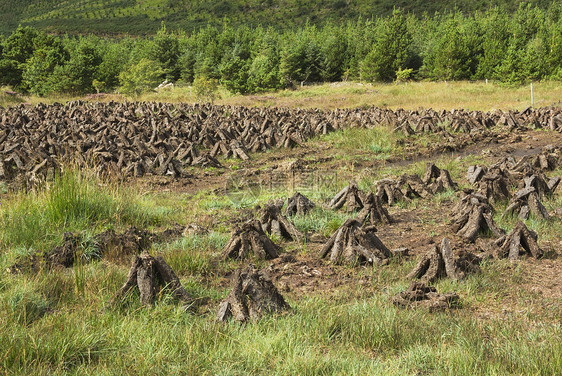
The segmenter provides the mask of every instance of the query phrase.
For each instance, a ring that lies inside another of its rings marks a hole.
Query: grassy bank
[[[393,84],[366,84],[346,82],[301,87],[294,90],[286,90],[255,95],[232,95],[223,89],[219,89],[219,99],[214,103],[231,105],[291,107],[328,109],[366,107],[370,106],[385,107],[393,109],[402,108],[412,110],[424,108],[444,109],[448,110],[464,108],[470,110],[492,111],[496,109],[512,109],[521,110],[531,105],[530,86],[508,87],[491,82],[487,83],[483,82],[416,82]],[[177,103],[182,102],[193,103],[197,101],[194,91],[191,87],[178,87],[148,94],[126,98],[120,95],[110,94],[94,99],[103,101],[116,100],[135,100]],[[534,107],[542,107],[560,103],[562,96],[562,86],[557,82],[538,82],[533,84]],[[43,98],[34,96],[15,98],[0,94],[0,107],[25,102],[32,104],[62,102],[78,99],[89,100],[89,97],[58,96]]]

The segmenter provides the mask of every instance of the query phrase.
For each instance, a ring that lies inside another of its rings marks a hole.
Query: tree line
[[[517,11],[510,13],[498,7],[468,15],[458,12],[419,17],[403,13],[397,8],[391,16],[323,26],[306,25],[290,31],[280,31],[270,28],[232,27],[225,18],[222,28],[208,26],[191,34],[167,30],[164,24],[153,37],[109,39],[95,36],[54,36],[30,27],[18,27],[9,37],[0,39],[0,85],[8,85],[16,90],[44,96],[53,93],[72,93],[76,94],[118,90],[123,93],[134,95],[153,88],[163,81],[190,84],[198,80],[215,80],[231,92],[244,94],[293,87],[305,83],[330,82],[346,80],[370,82],[389,82],[395,80],[473,80],[490,79],[513,85],[521,84],[533,80],[562,80],[562,4],[554,2],[546,9],[522,4]]]

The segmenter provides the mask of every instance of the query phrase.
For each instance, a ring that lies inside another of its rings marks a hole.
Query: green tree
[[[55,91],[53,73],[57,67],[62,67],[69,58],[68,53],[59,39],[42,33],[36,37],[36,47],[31,58],[26,63],[22,76],[23,82],[30,92],[43,96]]]
[[[129,39],[118,41],[112,41],[105,44],[102,50],[102,60],[97,69],[95,76],[97,81],[104,83],[104,90],[113,89],[119,87],[119,75],[126,67],[129,60],[131,48],[131,43]],[[94,89],[98,90],[95,86]]]
[[[341,28],[330,25],[322,29],[321,38],[323,41],[321,48],[321,54],[322,58],[321,65],[321,76],[324,81],[337,81],[341,80],[344,73],[347,57],[347,41]]]
[[[23,75],[26,66],[27,60],[31,58],[34,52],[35,46],[35,40],[39,34],[37,30],[28,26],[24,28],[20,25],[4,42],[2,58],[0,61],[0,85],[10,85],[17,89],[26,90],[25,84],[22,85]]]
[[[248,92],[249,51],[246,51],[244,47],[240,45],[236,45],[230,53],[225,55],[219,69],[221,78],[220,79],[220,83],[231,92],[244,94]]]
[[[481,43],[482,53],[479,59],[475,77],[479,79],[484,79],[493,77],[493,73],[501,63],[507,51],[510,34],[509,31],[509,14],[505,11],[496,7],[484,14],[480,20],[483,33],[481,39]]]
[[[218,94],[218,80],[211,78],[203,76],[199,76],[194,80],[193,87],[198,101],[207,101],[211,103],[217,98]]]
[[[316,41],[315,35],[316,29],[307,25],[304,29],[295,34],[287,34],[286,41],[281,53],[280,64],[280,73],[284,81],[286,86],[294,86],[306,82],[317,82],[321,81],[321,70],[322,58],[320,48]]]
[[[177,36],[172,34],[168,33],[164,23],[162,23],[161,27],[158,31],[151,44],[148,57],[150,60],[157,61],[163,71],[163,79],[174,81],[179,80],[181,72],[178,62],[180,56],[179,41]]]
[[[70,59],[64,67],[60,74],[65,76],[67,84],[63,91],[78,93],[86,93],[95,91],[92,85],[94,79],[97,79],[98,69],[103,60],[101,52],[94,39],[87,38],[81,38],[77,43],[74,49],[70,51]]]
[[[551,79],[562,80],[562,3],[557,2],[552,4],[547,13],[545,27],[545,35],[544,40],[546,52],[545,62],[547,73]]]
[[[481,53],[477,43],[478,39],[471,28],[471,23],[464,20],[461,13],[457,13],[453,15],[447,16],[445,20],[441,21],[435,35],[433,36],[434,40],[432,46],[424,60],[424,68],[430,77],[434,79],[448,80],[469,79],[476,71],[478,61],[478,57]]]
[[[120,92],[130,95],[137,96],[144,92],[151,91],[159,84],[161,76],[163,72],[158,63],[145,58],[143,58],[136,64],[121,73],[119,77],[121,83]]]
[[[394,79],[398,70],[404,68],[407,60],[409,49],[412,42],[412,38],[407,28],[406,20],[400,9],[395,9],[393,13],[392,17],[385,19],[379,28],[379,32],[374,45],[372,49],[362,62],[362,78],[369,81],[390,81]]]
[[[225,46],[225,52],[223,56],[219,67],[220,79],[220,83],[231,92],[244,94],[249,91],[248,80],[248,72],[251,61],[251,47],[254,37],[254,33],[248,27],[241,27],[235,31],[232,36],[228,33],[223,43]]]

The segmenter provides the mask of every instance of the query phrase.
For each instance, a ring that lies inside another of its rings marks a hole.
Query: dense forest
[[[8,36],[0,39],[0,85],[7,85],[18,91],[42,95],[53,93],[85,93],[116,90],[129,94],[137,94],[153,88],[165,80],[182,84],[218,82],[233,93],[250,93],[292,87],[303,83],[354,80],[368,82],[402,80],[469,80],[490,79],[509,84],[519,84],[533,80],[562,80],[562,3],[553,3],[546,8],[529,4],[521,5],[514,12],[498,7],[468,15],[458,11],[419,17],[396,8],[389,16],[372,19],[359,19],[342,23],[327,23],[320,27],[311,23],[285,30],[268,27],[236,26],[224,18],[221,27],[209,25],[191,33],[172,31],[162,23],[156,35],[143,37],[124,36],[110,39],[98,36],[53,35],[29,26],[20,26]]]
[[[382,16],[390,16],[395,7],[400,7],[405,13],[419,15],[441,13],[457,10],[471,14],[477,11],[485,11],[495,6],[500,6],[510,12],[515,11],[522,2],[515,0],[436,0],[432,1],[422,0],[260,0],[96,0],[5,0],[0,2],[0,34],[9,35],[18,25],[29,26],[52,33],[77,33],[146,35],[155,34],[163,20],[170,30],[184,30],[191,33],[207,25],[222,27],[222,17],[228,17],[233,26],[244,25],[254,27],[261,25],[279,30],[294,29],[307,23],[321,26],[330,22],[338,23]],[[527,0],[523,2],[546,8],[553,0]]]

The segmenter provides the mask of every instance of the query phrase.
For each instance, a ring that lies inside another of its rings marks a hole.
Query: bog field
[[[340,83],[248,96],[222,94],[212,103],[198,103],[187,86],[131,98],[109,93],[74,99],[0,96],[0,374],[13,375],[262,375],[562,375],[562,94],[557,84],[535,83],[532,107],[528,87],[510,88],[484,83],[420,83],[367,85]]]

